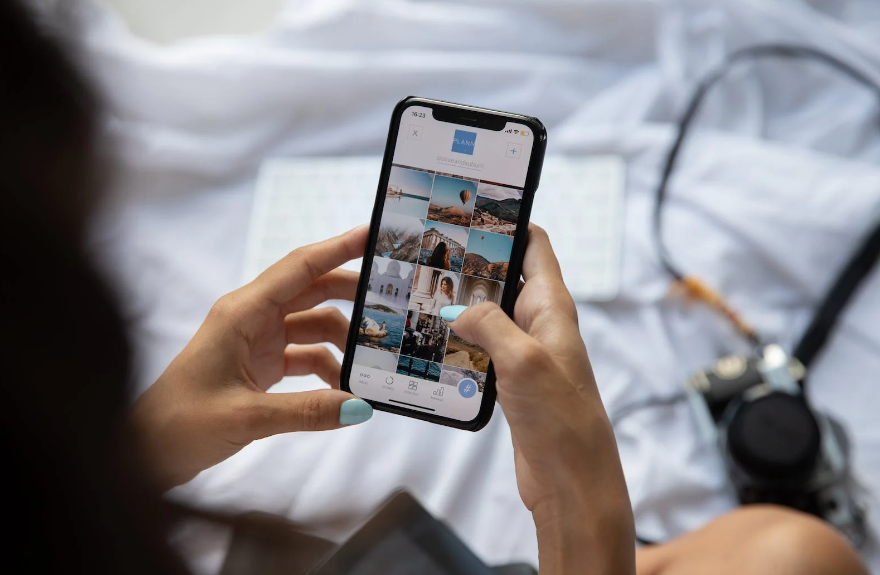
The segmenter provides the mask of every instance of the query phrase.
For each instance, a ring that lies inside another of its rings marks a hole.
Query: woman
[[[432,300],[430,309],[424,310],[431,315],[440,315],[442,308],[453,305],[454,295],[454,285],[452,279],[449,277],[444,277],[441,281],[439,291]]]
[[[439,242],[435,247],[433,252],[428,261],[428,266],[438,269],[449,270],[450,268],[449,252],[445,242]]]
[[[4,296],[0,301],[0,363],[3,367],[4,398],[0,434],[8,491],[3,565],[36,573],[186,574],[188,569],[167,544],[169,522],[157,493],[188,480],[260,438],[284,432],[326,430],[365,422],[373,414],[368,404],[338,388],[289,394],[265,392],[285,375],[316,373],[334,386],[339,382],[340,365],[320,341],[344,342],[349,322],[334,308],[313,309],[325,299],[354,298],[358,277],[337,267],[364,254],[367,228],[296,250],[247,285],[218,300],[191,341],[147,392],[129,409],[130,356],[123,321],[111,295],[85,254],[86,225],[101,186],[96,99],[55,42],[38,29],[18,2],[0,2],[0,192],[8,218],[0,230]],[[444,308],[441,314],[461,336],[486,348],[496,361],[499,400],[511,430],[520,495],[535,518],[542,574],[630,575],[635,572],[632,514],[611,427],[604,412],[578,328],[575,309],[544,231],[532,227],[524,267],[524,281],[513,321],[492,303],[468,309]],[[714,536],[705,531],[657,549],[639,573],[684,573],[688,566],[717,574],[739,572],[865,573],[858,560],[832,532],[795,514],[775,511],[775,523],[762,518]],[[724,554],[742,534],[770,533],[754,553]]]

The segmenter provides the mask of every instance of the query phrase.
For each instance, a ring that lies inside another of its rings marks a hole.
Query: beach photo
[[[511,236],[515,234],[522,202],[523,190],[494,184],[480,183],[477,190],[477,196],[471,226],[475,229]]]
[[[374,256],[414,263],[418,260],[424,225],[424,220],[391,212],[384,212],[381,221]]]
[[[443,307],[454,304],[458,292],[458,288],[461,278],[459,274],[449,271],[422,266],[417,266],[414,280],[412,284],[412,294],[408,304],[410,309],[438,316]]]
[[[367,304],[360,319],[357,344],[363,346],[394,353],[399,353],[407,316],[405,311],[378,304]]]
[[[506,278],[512,249],[513,237],[474,230],[470,234],[461,273],[504,282]]]
[[[428,172],[396,166],[392,166],[389,179],[383,211],[396,213],[421,219],[426,219],[434,176]]]
[[[407,309],[410,304],[411,292],[417,265],[386,258],[375,257],[371,265],[371,272],[367,290],[366,299],[367,303],[383,304],[394,308]]]
[[[427,360],[433,362],[442,362],[445,352],[447,336],[449,332],[448,326],[442,318],[411,310],[406,314],[405,328],[400,349],[401,355]]]
[[[396,368],[396,373],[407,376],[416,377],[422,379],[436,382],[440,382],[442,367],[440,364],[431,362],[421,359],[400,355]]]
[[[473,181],[445,176],[435,175],[427,218],[432,220],[465,227],[470,225],[473,212],[475,206],[477,191],[477,184]]]
[[[468,378],[476,382],[479,394],[484,392],[487,378],[487,374],[471,370],[448,366],[444,366],[438,383],[440,383],[457,387],[462,379]]]
[[[394,373],[397,368],[397,355],[392,353],[358,345],[355,348],[355,352],[353,362],[356,365]]]
[[[482,348],[463,339],[450,330],[448,337],[446,350],[443,361],[444,365],[483,373],[487,373],[490,360],[488,353]]]
[[[470,306],[485,302],[492,302],[500,305],[504,288],[504,283],[477,277],[462,275],[460,283],[456,294],[455,305],[459,305]]]
[[[425,223],[418,260],[419,264],[439,269],[448,270],[455,272],[460,272],[463,265],[469,230],[461,227],[428,220]]]

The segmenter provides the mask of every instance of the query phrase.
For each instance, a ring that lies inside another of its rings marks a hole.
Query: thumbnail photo
[[[397,355],[383,351],[358,345],[356,347],[353,362],[356,365],[394,373],[397,368]]]
[[[433,362],[442,362],[445,352],[447,336],[449,332],[446,322],[442,318],[411,310],[406,315],[405,327],[400,354]]]
[[[471,227],[476,229],[511,236],[515,234],[522,201],[523,190],[487,183],[479,183]]]
[[[418,260],[421,241],[424,228],[424,220],[391,212],[384,212],[381,221],[375,251],[375,256],[413,263]]]
[[[506,279],[513,242],[513,237],[474,230],[470,235],[467,246],[467,251],[461,273],[504,282]]]
[[[477,184],[473,181],[443,176],[435,175],[428,212],[428,219],[465,227],[470,225],[476,200]]]
[[[407,376],[416,377],[430,381],[439,382],[441,377],[441,365],[439,364],[416,358],[401,355],[396,366],[396,373]]]
[[[385,258],[373,258],[366,297],[366,302],[380,304],[395,308],[408,309],[415,272],[417,265]]]
[[[425,223],[423,236],[421,240],[421,248],[418,259],[418,263],[439,269],[449,270],[455,272],[460,272],[464,261],[465,247],[468,242],[468,229],[457,226],[430,221]]]
[[[406,312],[380,304],[367,304],[364,309],[359,328],[358,345],[364,346],[393,353],[399,352],[406,321]]]
[[[478,388],[478,392],[483,393],[485,389],[487,374],[471,370],[453,367],[444,366],[439,382],[447,385],[458,386],[462,379],[468,378],[474,380],[477,384]]]
[[[433,175],[427,172],[396,166],[392,166],[385,199],[384,210],[421,219],[425,219],[428,210],[429,200],[433,183]]]
[[[440,270],[423,266],[417,266],[414,282],[412,286],[412,296],[409,302],[409,308],[418,311],[434,315],[439,315],[442,308],[454,304],[461,279],[459,274],[444,270]]]
[[[461,338],[450,330],[447,344],[445,357],[443,361],[444,365],[454,367],[458,367],[463,369],[485,373],[487,372],[490,359],[488,354],[484,349]]]
[[[504,283],[466,275],[462,275],[460,284],[455,301],[455,305],[459,305],[470,306],[489,301],[500,305],[504,288]]]

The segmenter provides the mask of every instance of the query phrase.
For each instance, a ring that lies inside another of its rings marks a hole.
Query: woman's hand
[[[336,238],[295,250],[249,284],[225,296],[214,305],[198,332],[153,386],[135,404],[132,415],[138,437],[161,488],[165,489],[189,481],[198,473],[230,457],[254,440],[285,432],[328,430],[366,421],[373,414],[369,404],[337,389],[285,394],[270,394],[265,391],[284,377],[316,374],[333,387],[338,388],[341,367],[330,351],[318,343],[329,342],[344,350],[350,322],[335,308],[311,309],[317,304],[332,299],[354,299],[359,275],[336,269],[345,262],[363,256],[368,230],[363,226]]]
[[[523,270],[524,282],[515,307],[514,322],[495,304],[483,303],[461,312],[460,306],[444,308],[442,315],[456,334],[486,349],[492,358],[497,378],[498,400],[509,423],[513,441],[518,486],[524,503],[533,512],[538,530],[541,573],[606,573],[620,575],[634,573],[634,529],[631,509],[613,432],[603,407],[579,330],[575,305],[562,280],[560,268],[545,231],[531,225]]]

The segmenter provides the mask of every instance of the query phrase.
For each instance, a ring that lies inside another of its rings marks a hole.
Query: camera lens
[[[728,448],[733,459],[748,473],[757,479],[769,480],[798,481],[805,479],[813,472],[820,450],[821,434],[817,421],[802,397],[776,392],[741,405],[732,419],[728,431]]]

